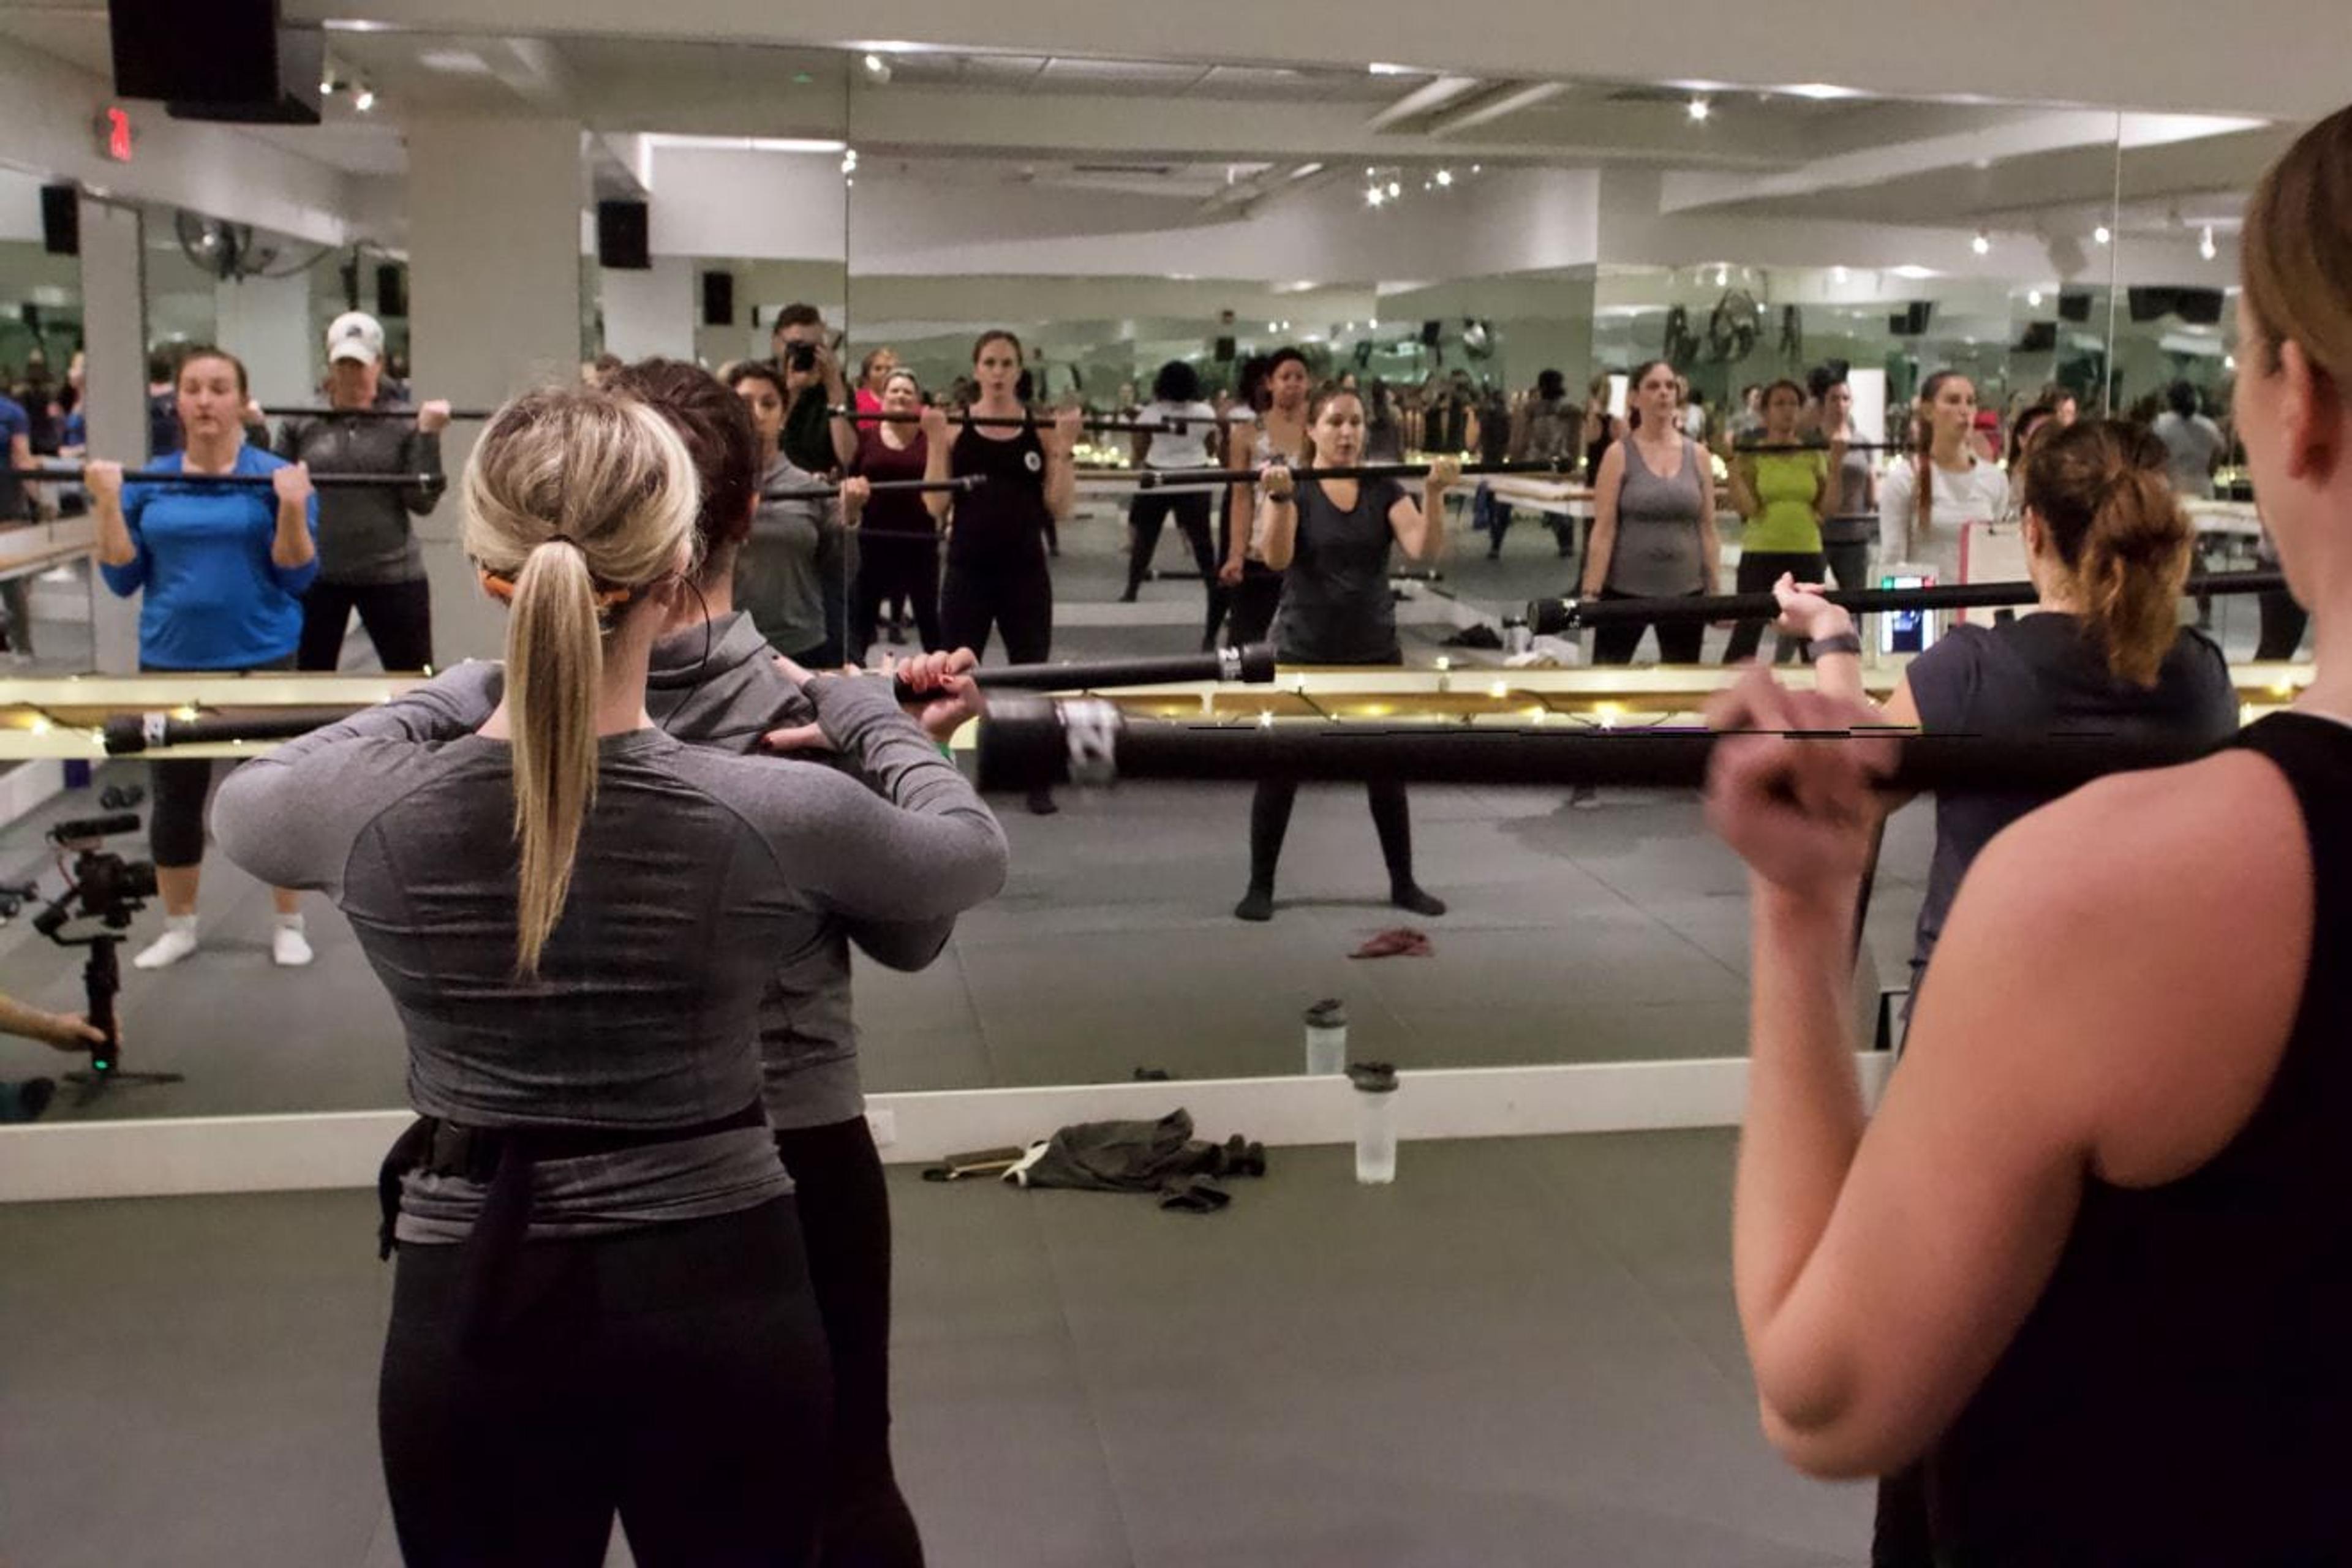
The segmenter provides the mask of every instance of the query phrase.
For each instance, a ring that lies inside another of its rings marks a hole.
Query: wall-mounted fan
[[[1756,300],[1744,289],[1734,289],[1725,293],[1711,311],[1706,331],[1706,349],[1710,363],[1731,363],[1745,360],[1754,351],[1758,337],[1757,321],[1760,310]]]
[[[174,228],[179,246],[192,265],[226,282],[249,278],[284,278],[307,270],[329,254],[330,247],[289,244],[258,235],[251,226],[230,223],[182,209],[175,213]]]

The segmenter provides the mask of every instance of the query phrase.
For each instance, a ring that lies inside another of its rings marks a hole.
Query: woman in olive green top
[[[1803,445],[1796,430],[1806,401],[1804,390],[1791,380],[1772,383],[1764,393],[1763,430],[1754,442],[1736,453],[1729,469],[1732,500],[1745,521],[1735,591],[1741,594],[1767,592],[1784,572],[1801,582],[1822,582],[1827,568],[1821,527],[1823,510],[1832,501],[1832,476],[1839,471],[1844,457],[1842,435],[1828,447]],[[1726,655],[1726,663],[1739,663],[1757,654],[1765,620],[1737,622]],[[1795,651],[1797,644],[1783,640],[1779,647],[1783,658]]]

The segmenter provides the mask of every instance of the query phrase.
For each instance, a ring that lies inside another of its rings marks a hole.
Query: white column
[[[682,256],[655,257],[650,270],[607,268],[600,269],[604,351],[631,362],[654,355],[690,360],[694,355],[696,329],[699,314],[698,280],[694,258]]]
[[[299,405],[316,402],[315,388],[323,368],[323,344],[311,342],[310,276],[302,273],[284,278],[252,278],[218,283],[215,292],[217,342],[245,362],[253,395],[265,405]]]
[[[434,116],[408,131],[408,196],[413,389],[417,399],[446,398],[461,407],[493,407],[515,392],[546,382],[576,378],[581,347],[580,218],[584,195],[580,124],[573,121],[520,117]],[[467,656],[498,656],[503,647],[504,619],[483,595],[458,544],[461,515],[460,475],[479,426],[460,423],[444,439],[452,490],[430,517],[418,521],[433,595],[436,657],[445,664]]]
[[[147,458],[146,347],[141,214],[135,207],[84,198],[80,205],[80,273],[85,327],[88,427],[91,455],[138,467]],[[136,671],[138,601],[118,598],[98,583],[92,564],[92,625],[96,669],[111,674]]]

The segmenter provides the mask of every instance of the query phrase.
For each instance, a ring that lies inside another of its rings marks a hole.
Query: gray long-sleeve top
[[[468,663],[393,701],[281,747],[230,774],[215,798],[213,827],[228,858],[271,884],[325,890],[345,912],[401,1017],[410,1050],[409,1095],[419,1112],[474,1126],[686,1127],[731,1114],[760,1093],[760,1004],[779,964],[821,942],[839,917],[921,921],[948,916],[995,894],[1005,874],[1005,842],[994,817],[877,679],[818,679],[806,693],[830,741],[885,786],[888,798],[836,772],[688,746],[652,728],[602,738],[597,795],[581,838],[570,895],[533,981],[515,978],[516,868],[509,745],[473,732],[494,708],[493,666]],[[538,1166],[530,1234],[575,1235],[745,1209],[790,1190],[766,1131],[758,1127]],[[484,1190],[463,1177],[412,1174],[404,1185],[399,1239],[452,1242],[469,1231]]]
[[[845,531],[837,501],[827,500],[761,500],[754,516],[751,532],[738,553],[734,590],[736,601],[752,613],[761,629],[780,650],[798,656],[818,648],[828,639],[827,605],[845,602],[849,571]],[[795,467],[788,457],[779,455],[761,475],[762,490],[810,489],[824,484],[823,478]]]
[[[421,485],[320,490],[319,543],[321,581],[370,585],[424,578],[423,555],[409,518],[428,515],[438,503],[440,487]],[[308,463],[313,472],[442,476],[441,436],[419,432],[413,419],[331,416],[289,420],[282,424],[275,449],[281,458]]]
[[[915,972],[934,960],[953,931],[954,917],[891,921],[845,913],[834,918],[823,933],[780,963],[760,1010],[764,1097],[770,1125],[781,1130],[832,1125],[856,1118],[865,1109],[852,1002],[851,944],[887,968]],[[647,692],[647,711],[665,731],[680,740],[749,754],[776,727],[810,723],[815,716],[807,700],[774,664],[773,650],[751,615],[740,611],[664,638],[654,649]],[[836,759],[870,787],[887,793],[889,781],[866,775],[847,759]],[[803,768],[824,767],[823,760],[782,763]]]

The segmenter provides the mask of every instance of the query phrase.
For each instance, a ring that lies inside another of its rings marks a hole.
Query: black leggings
[[[1707,623],[1697,618],[1659,622],[1639,621],[1606,623],[1594,627],[1593,661],[1595,665],[1630,665],[1645,631],[1656,626],[1660,662],[1667,664],[1698,664]],[[1601,600],[1622,599],[1634,596],[1604,588]]]
[[[1266,640],[1278,610],[1284,574],[1253,560],[1244,563],[1243,579],[1230,593],[1230,641],[1238,647]]]
[[[1822,582],[1828,566],[1824,552],[1743,552],[1735,575],[1736,594],[1769,593],[1781,574],[1791,574],[1799,584]],[[1764,620],[1740,620],[1735,624],[1725,657],[1726,664],[1738,663],[1756,656],[1763,631],[1769,623]],[[1801,647],[1801,638],[1776,637],[1782,648]]]
[[[378,584],[339,584],[321,579],[314,582],[303,597],[303,617],[295,668],[306,671],[331,671],[337,669],[352,612],[356,609],[383,669],[388,672],[420,672],[433,666],[429,585],[425,579]]]
[[[775,1144],[795,1184],[814,1293],[829,1346],[835,1390],[832,1480],[824,1508],[820,1560],[830,1568],[920,1568],[924,1559],[918,1528],[897,1482],[889,1451],[889,1347],[891,1300],[891,1225],[883,1168],[864,1116],[827,1126],[777,1131]]]
[[[531,1277],[531,1310],[485,1354],[459,1348],[464,1247],[408,1245],[400,1249],[379,1390],[379,1433],[394,1523],[408,1568],[597,1568],[604,1561],[616,1510],[644,1568],[762,1568],[809,1563],[825,1491],[830,1403],[825,1352],[792,1198],[748,1210],[583,1239],[528,1241],[516,1274]]]
[[[1268,779],[1257,783],[1252,803],[1250,844],[1252,889],[1271,891],[1299,786],[1294,780]],[[1381,781],[1366,784],[1370,811],[1393,890],[1414,885],[1409,805],[1406,788],[1401,782]]]
[[[202,863],[205,836],[205,812],[214,772],[213,759],[156,760],[149,763],[151,804],[150,816],[151,855],[158,868],[193,868]],[[172,674],[235,673],[192,671],[142,664],[142,673]],[[260,670],[282,670],[291,668],[290,658],[256,668]]]
[[[1009,661],[1017,664],[1042,662],[1050,656],[1054,610],[1051,578],[1043,561],[986,565],[960,564],[951,560],[947,568],[940,608],[944,647],[971,649],[974,655],[984,658],[992,627],[1002,632]]]
[[[1215,559],[1210,530],[1211,498],[1207,492],[1172,493],[1157,489],[1138,491],[1130,505],[1129,521],[1132,535],[1126,590],[1130,594],[1138,590],[1150,573],[1164,526],[1171,515],[1191,548],[1194,562],[1213,593],[1217,589]]]
[[[902,597],[910,606],[922,648],[928,653],[943,647],[940,602],[940,563],[936,536],[865,532],[860,536],[860,554],[851,638],[852,658],[862,663],[876,637],[883,605]]]

